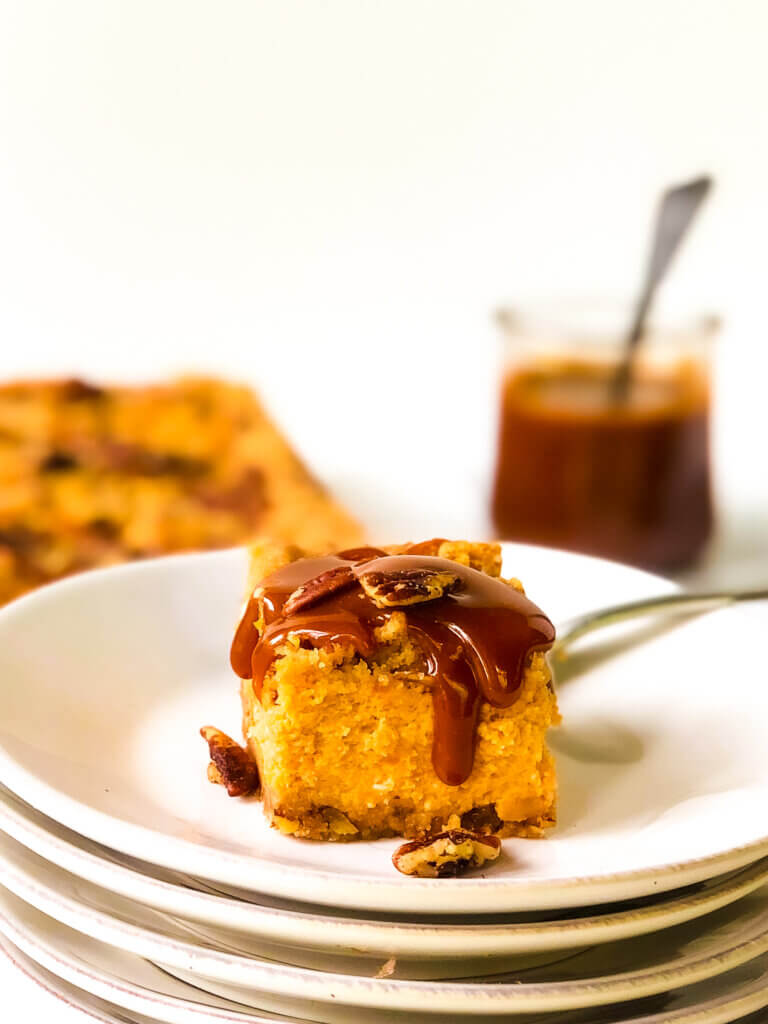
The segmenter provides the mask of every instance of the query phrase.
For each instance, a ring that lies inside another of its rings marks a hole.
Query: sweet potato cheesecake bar
[[[303,838],[341,841],[399,835],[416,838],[459,827],[498,836],[538,836],[555,821],[556,781],[553,760],[545,744],[546,729],[560,721],[545,652],[554,640],[554,628],[542,611],[525,596],[519,581],[502,579],[500,546],[436,539],[389,549],[363,547],[315,558],[300,549],[260,545],[251,550],[250,598],[232,644],[231,662],[241,682],[244,733],[248,749],[257,762],[265,811],[270,822],[284,833]]]
[[[162,553],[231,546],[262,535],[313,546],[345,545],[359,541],[360,529],[315,481],[273,425],[250,389],[212,379],[189,378],[155,385],[104,387],[78,380],[21,381],[0,386],[0,604],[33,587],[79,570]]]

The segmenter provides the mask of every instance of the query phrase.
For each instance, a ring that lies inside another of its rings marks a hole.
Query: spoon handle
[[[768,599],[768,590],[752,590],[747,591],[671,594],[610,607],[587,613],[563,623],[558,629],[558,635],[551,653],[556,658],[566,657],[568,648],[584,636],[600,628],[633,618],[659,612],[674,611],[704,611],[737,602]]]
[[[630,383],[634,353],[643,334],[646,320],[657,287],[663,278],[685,234],[699,207],[709,192],[712,184],[711,178],[704,176],[680,186],[669,188],[663,195],[658,210],[651,253],[643,286],[625,342],[624,356],[613,380],[612,397],[620,402],[626,398]]]

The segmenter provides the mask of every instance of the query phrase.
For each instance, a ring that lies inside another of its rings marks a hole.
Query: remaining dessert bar
[[[553,760],[545,744],[546,731],[560,720],[545,653],[554,640],[554,629],[544,613],[526,598],[518,581],[501,579],[500,546],[438,539],[389,549],[359,548],[314,558],[299,550],[263,545],[252,548],[251,596],[232,645],[232,666],[240,677],[245,739],[258,765],[266,815],[281,831],[302,838],[341,840],[397,835],[416,837],[458,827],[499,835],[537,836],[555,821],[556,783]]]
[[[345,545],[359,540],[359,528],[310,475],[247,388],[208,379],[185,379],[174,382],[142,387],[102,387],[76,380],[16,382],[0,387],[0,604],[39,584],[81,569],[167,552],[231,546],[262,535],[313,546]]]

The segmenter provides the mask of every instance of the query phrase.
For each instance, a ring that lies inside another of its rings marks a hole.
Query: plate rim
[[[601,944],[662,930],[704,916],[742,898],[768,881],[768,858],[710,880],[711,891],[681,894],[664,903],[562,920],[522,922],[455,924],[377,921],[342,918],[307,910],[265,907],[225,894],[210,893],[177,885],[79,847],[75,840],[55,835],[33,819],[35,808],[12,806],[19,799],[0,788],[0,832],[63,871],[90,881],[109,892],[131,899],[162,912],[175,914],[212,927],[225,927],[277,943],[290,944],[301,930],[301,942],[314,949],[331,952],[352,948],[372,956],[459,958],[465,956],[469,941],[475,955],[502,956],[575,947],[584,943]],[[273,927],[274,920],[289,922],[287,927]],[[206,908],[216,908],[216,913],[205,916]],[[418,944],[423,940],[431,942],[426,948]],[[330,930],[334,935],[333,941],[326,941]]]
[[[110,974],[102,968],[86,964],[70,954],[68,960],[60,950],[55,950],[52,942],[11,925],[4,918],[4,924],[13,932],[13,938],[0,931],[0,950],[16,968],[24,970],[28,965],[18,963],[15,957],[19,954],[37,969],[47,972],[52,978],[92,997],[107,1003],[119,1010],[129,1010],[143,1014],[151,1020],[168,1024],[188,1024],[192,1013],[209,1022],[214,1011],[217,1020],[232,1024],[282,1024],[283,1019],[279,1014],[269,1017],[261,1015],[272,1011],[243,1010],[226,1006],[226,1000],[198,989],[205,997],[218,1000],[222,1005],[208,1005],[168,994],[155,992],[147,987]],[[115,1024],[124,1024],[124,1016],[110,1018]],[[34,981],[47,990],[48,986],[40,979],[33,977]],[[82,1012],[94,1016],[94,1010],[82,1007]],[[166,1013],[163,1017],[157,1017],[158,1006]],[[315,1024],[307,1019],[299,1024]]]
[[[201,983],[207,979],[278,997],[314,1000],[329,1004],[416,1012],[428,998],[434,1012],[470,1012],[480,1015],[511,1011],[550,1012],[629,1001],[712,978],[768,952],[768,907],[764,908],[744,933],[735,935],[726,923],[719,947],[702,953],[686,953],[664,964],[590,978],[557,982],[494,982],[413,981],[334,973],[289,965],[199,943],[192,938],[163,935],[152,928],[113,913],[92,897],[86,903],[58,888],[43,875],[52,865],[29,866],[29,858],[43,860],[20,848],[26,856],[21,866],[9,867],[8,857],[0,857],[0,881],[11,897],[41,913],[93,939],[151,961],[171,972],[193,970]],[[8,898],[0,889],[0,923],[9,919]]]
[[[52,954],[50,940],[46,947],[37,936],[24,935],[26,950],[0,932],[0,949],[15,966],[29,971],[33,980],[47,989],[51,982],[65,985],[75,990],[76,996],[83,993],[122,1010],[134,1010],[164,1024],[186,1024],[199,1015],[210,1021],[211,1010],[215,1009],[216,1019],[231,1024],[277,1024],[283,1017],[276,1011],[247,1011],[223,1005],[213,1007],[165,993],[154,993],[150,989],[88,964],[89,971],[73,959],[67,960],[59,950],[58,958]],[[726,1021],[733,1022],[768,1006],[768,967],[762,978],[739,985],[731,995],[710,997],[704,1001],[673,1011],[632,1016],[622,1020],[617,1024],[722,1024]],[[53,967],[66,971],[68,977],[56,973]],[[94,1011],[85,1003],[82,1008],[86,1014]],[[260,1015],[266,1012],[278,1014],[270,1018]],[[723,1011],[737,1014],[724,1019]],[[31,971],[45,972],[40,979]],[[64,989],[64,997],[70,997],[71,993]],[[22,964],[18,963],[17,956],[24,957]]]

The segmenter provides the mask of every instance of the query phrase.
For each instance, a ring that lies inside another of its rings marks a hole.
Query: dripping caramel
[[[432,761],[439,779],[454,787],[467,780],[472,770],[478,714],[482,701],[503,709],[512,705],[520,690],[524,669],[532,652],[550,648],[556,636],[551,622],[533,602],[504,582],[450,560],[416,553],[389,555],[377,548],[360,548],[322,557],[302,559],[280,568],[265,579],[250,600],[236,632],[231,651],[232,668],[242,679],[252,679],[256,697],[260,697],[263,680],[281,645],[292,635],[308,646],[323,648],[338,644],[350,646],[363,657],[371,656],[376,646],[375,633],[396,610],[405,616],[409,634],[424,652],[425,674],[433,679],[434,723]],[[394,573],[411,568],[449,571],[460,579],[456,590],[439,598],[398,608],[382,608],[355,583],[288,615],[283,611],[292,593],[339,566],[348,566],[357,577],[368,572]]]

